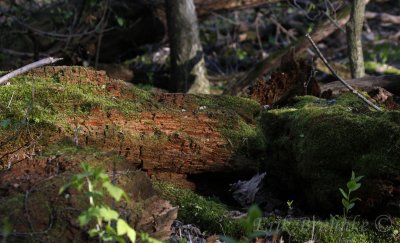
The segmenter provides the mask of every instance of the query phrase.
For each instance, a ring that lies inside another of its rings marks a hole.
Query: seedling
[[[361,199],[357,197],[353,198],[351,197],[351,193],[357,190],[361,187],[361,183],[358,182],[365,176],[360,176],[356,177],[354,171],[352,171],[352,174],[350,179],[347,183],[347,193],[341,188],[339,188],[340,194],[341,192],[343,199],[342,197],[343,213],[345,218],[346,218],[350,210],[355,206],[355,202],[357,201],[361,201]]]

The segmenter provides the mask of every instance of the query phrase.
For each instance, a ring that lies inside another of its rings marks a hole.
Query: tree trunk
[[[353,0],[351,10],[350,19],[346,26],[347,41],[349,58],[350,62],[350,66],[352,78],[360,78],[365,76],[364,61],[363,57],[362,42],[362,30],[364,18],[365,11],[365,7],[368,1],[364,0]]]
[[[166,0],[166,7],[168,27],[168,33],[171,51],[171,86],[172,90],[180,92],[197,93],[202,93],[206,94],[210,93],[210,87],[209,82],[206,76],[206,71],[202,48],[199,37],[199,33],[196,12],[193,0]]]

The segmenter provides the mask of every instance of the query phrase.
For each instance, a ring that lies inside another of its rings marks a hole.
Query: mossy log
[[[1,120],[3,124],[0,141],[6,141],[1,144],[2,149],[0,153],[3,163],[3,168],[12,167],[17,162],[38,153],[41,148],[67,138],[73,141],[79,146],[87,146],[114,152],[124,157],[134,167],[148,172],[168,176],[172,174],[182,175],[216,171],[243,170],[249,171],[258,168],[251,156],[263,150],[263,136],[256,126],[255,118],[261,108],[257,102],[244,98],[225,96],[208,96],[177,94],[151,93],[137,88],[121,81],[109,79],[104,72],[97,72],[89,69],[74,67],[47,67],[33,71],[27,75],[11,81],[11,85],[1,87]],[[8,142],[13,136],[18,138]],[[36,144],[28,147],[27,144]]]
[[[269,173],[267,185],[279,195],[287,200],[295,200],[302,204],[302,208],[329,215],[335,212],[340,214],[342,208],[339,187],[345,188],[352,171],[363,176],[361,190],[351,193],[363,201],[357,202],[353,211],[362,215],[374,217],[379,214],[400,215],[400,111],[388,111],[381,113],[373,112],[351,93],[344,93],[335,100],[327,100],[309,96],[305,96],[297,99],[293,107],[273,110],[263,113],[261,117],[261,123],[267,141],[268,159],[265,170]]]
[[[116,206],[122,216],[136,229],[145,231],[159,239],[168,239],[172,221],[176,218],[177,209],[156,195],[147,176],[136,171],[140,169],[150,175],[192,186],[185,179],[186,175],[214,171],[255,171],[257,167],[255,155],[264,150],[263,136],[256,125],[255,118],[260,110],[260,105],[254,101],[237,97],[200,96],[180,94],[155,94],[137,88],[121,81],[108,78],[105,73],[78,67],[44,67],[10,81],[10,85],[0,86],[0,216],[7,216],[14,230],[9,236],[10,241],[24,241],[34,235],[35,241],[53,241],[60,237],[69,242],[87,240],[86,228],[81,229],[76,220],[79,214],[88,204],[88,200],[73,191],[67,199],[57,193],[59,189],[75,173],[79,172],[79,164],[83,162],[106,169],[115,180],[127,193],[133,201]]]
[[[257,102],[241,97],[151,93],[117,80],[109,79],[104,73],[77,67],[46,67],[11,81],[10,85],[0,87],[0,157],[2,164],[0,179],[2,201],[17,193],[24,193],[46,178],[64,176],[66,172],[75,171],[79,162],[104,159],[103,165],[111,172],[117,155],[123,162],[119,171],[140,169],[159,178],[185,183],[187,174],[200,174],[206,172],[252,172],[264,168],[267,172],[267,186],[284,201],[292,200],[313,212],[340,213],[340,194],[338,188],[346,185],[352,170],[358,175],[364,175],[361,189],[353,194],[363,200],[356,204],[355,209],[367,216],[385,212],[398,217],[400,210],[400,113],[396,111],[378,113],[371,111],[350,93],[343,94],[335,102],[308,96],[292,100],[293,106],[264,111]],[[78,149],[96,149],[90,156]],[[53,187],[58,189],[57,182]]]

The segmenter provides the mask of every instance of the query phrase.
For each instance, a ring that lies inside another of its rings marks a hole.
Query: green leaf
[[[121,197],[121,196],[125,195],[126,196],[125,192],[120,188],[116,186],[109,182],[105,182],[104,181],[103,186],[116,201],[119,201]]]
[[[358,182],[365,176],[359,176],[354,179],[357,183]]]
[[[71,184],[70,182],[68,183],[63,185],[59,190],[59,196],[61,194],[72,185]]]
[[[351,203],[347,206],[347,210],[348,210],[352,209],[355,205],[355,203]]]
[[[347,187],[350,191],[354,191],[355,186],[356,188],[357,183],[353,180],[352,180],[347,183]]]
[[[123,219],[118,219],[117,224],[117,235],[121,236],[122,235],[127,234],[128,238],[132,241],[130,242],[135,242],[136,240],[136,231],[129,226]]]
[[[343,197],[347,200],[349,199],[347,194],[346,194],[342,188],[339,188],[340,191]]]
[[[90,172],[91,170],[91,168],[88,163],[84,162],[80,164],[82,165],[81,166],[84,172]]]
[[[112,220],[117,220],[119,216],[119,213],[116,211],[106,206],[101,206],[103,207],[99,207],[99,216],[101,216],[103,220],[108,222]]]
[[[353,198],[349,201],[351,202],[360,201],[363,201],[361,199],[357,197],[358,198]]]
[[[259,219],[262,215],[262,213],[258,206],[254,205],[250,207],[248,211],[248,216],[247,216],[249,219],[252,224],[256,219]]]
[[[80,226],[83,226],[87,224],[91,221],[92,218],[97,217],[98,217],[100,213],[99,214],[99,209],[96,207],[91,207],[81,213],[78,217],[78,219]]]
[[[106,232],[111,235],[117,235],[117,234],[116,230],[112,227],[111,226],[110,224],[107,224],[105,227]]]
[[[95,190],[91,192],[87,192],[86,191],[85,196],[90,197],[96,198],[98,199],[103,197],[103,193],[100,191]]]
[[[342,204],[346,209],[348,207],[349,203],[346,199],[342,199]]]
[[[144,232],[141,232],[140,234],[140,238],[142,242],[151,243],[163,243],[163,242],[156,239],[150,237],[148,233]],[[186,242],[186,240],[182,239],[180,243],[182,243]]]
[[[116,16],[116,20],[119,26],[122,27],[123,26],[125,21],[124,20],[124,19],[118,16]]]
[[[96,181],[100,179],[103,180],[108,180],[108,176],[104,171],[104,169],[100,167],[95,167],[97,168],[93,169],[92,174],[94,180]]]
[[[99,233],[97,229],[95,228],[93,228],[89,230],[88,233],[90,237],[93,237],[98,235]]]

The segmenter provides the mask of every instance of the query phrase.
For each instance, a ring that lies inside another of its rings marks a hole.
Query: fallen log
[[[45,67],[31,72],[12,81],[10,85],[0,87],[0,156],[1,162],[0,185],[1,205],[12,205],[12,196],[22,194],[44,180],[50,179],[48,186],[56,189],[66,180],[50,182],[52,178],[66,178],[67,173],[76,172],[78,163],[85,161],[100,165],[117,178],[127,172],[139,169],[154,177],[190,184],[190,176],[243,174],[247,172],[267,171],[268,176],[266,186],[284,201],[292,198],[310,212],[340,213],[341,209],[339,187],[345,185],[352,170],[359,175],[364,175],[360,197],[365,203],[360,203],[360,212],[367,214],[389,213],[395,216],[399,216],[400,181],[399,160],[400,128],[398,111],[377,113],[371,111],[352,94],[343,94],[333,103],[311,96],[297,98],[292,102],[293,106],[263,111],[257,102],[239,97],[221,96],[150,93],[120,81],[108,78],[104,73],[78,67]],[[40,230],[46,229],[49,213],[36,217],[42,220]],[[132,182],[121,178],[121,183],[128,192]],[[207,176],[202,183],[214,185]],[[32,103],[32,86],[34,82],[35,97]],[[0,206],[3,213],[10,210]],[[29,212],[40,212],[32,207]],[[8,108],[2,105],[10,103]],[[38,200],[33,205],[40,205]],[[155,202],[148,205],[159,205]]]
[[[400,75],[384,75],[382,76],[371,77],[369,76],[356,79],[346,80],[348,84],[354,87],[358,88],[367,92],[374,90],[377,86],[383,88],[387,90],[391,93],[396,95],[400,95]],[[338,93],[348,90],[342,83],[338,81],[334,81],[329,83],[320,85],[321,89],[321,93],[328,90],[331,90],[333,94],[340,94]]]
[[[263,149],[263,136],[258,132],[255,119],[261,108],[257,102],[239,97],[194,95],[157,93],[153,94],[137,88],[130,84],[108,78],[103,71],[97,72],[93,70],[77,67],[46,67],[29,72],[28,77],[34,77],[43,80],[35,86],[35,105],[39,108],[32,110],[39,118],[35,119],[40,123],[44,123],[60,131],[56,133],[45,130],[41,133],[51,133],[44,142],[53,143],[66,138],[74,141],[77,145],[99,147],[107,151],[113,151],[125,157],[133,167],[142,169],[151,174],[161,173],[193,174],[206,172],[225,171],[256,170],[257,164],[251,158]],[[9,101],[14,88],[19,87],[14,95],[10,110],[0,107],[2,114],[24,119],[19,112],[24,109],[23,101],[29,102],[31,88],[20,82],[1,94],[3,99]],[[25,152],[12,153],[16,145],[12,145],[3,145],[0,156],[6,164],[12,167],[14,162],[22,160]],[[2,133],[0,141],[7,141],[8,133]],[[13,118],[11,122],[17,124],[22,122]],[[51,105],[51,113],[48,106]]]

